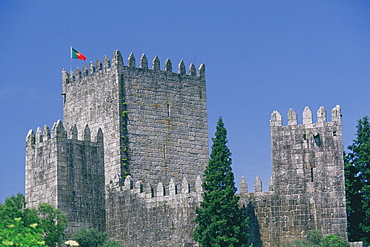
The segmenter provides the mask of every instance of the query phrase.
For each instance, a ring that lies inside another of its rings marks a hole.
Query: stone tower
[[[69,223],[68,233],[70,234],[82,227],[87,228],[93,227],[103,231],[105,230],[105,200],[103,135],[100,128],[94,137],[95,141],[91,141],[91,134],[88,125],[83,129],[83,135],[80,141],[77,138],[77,130],[75,126],[71,129],[69,138],[61,121],[60,120],[54,124],[51,134],[48,126],[44,127],[43,133],[41,127],[37,128],[36,135],[31,129],[26,138],[26,196],[27,206],[32,207],[37,207],[39,203],[48,203],[57,208],[60,208],[67,217]]]
[[[195,182],[196,176],[201,175],[208,158],[208,134],[206,100],[205,67],[201,65],[197,74],[194,65],[190,64],[189,73],[186,74],[184,62],[180,62],[178,66],[178,73],[172,72],[172,63],[168,58],[164,65],[164,70],[160,70],[160,62],[157,56],[152,62],[152,68],[148,69],[148,60],[144,54],[140,60],[140,67],[137,69],[134,54],[129,55],[127,67],[123,63],[121,54],[117,49],[114,53],[111,63],[106,55],[103,68],[102,63],[98,60],[95,66],[91,61],[89,68],[83,67],[82,72],[77,68],[76,74],[63,71],[64,123],[67,130],[76,125],[78,130],[83,130],[87,123],[93,132],[101,128],[104,134],[105,185],[123,185],[123,179],[129,174],[136,179],[140,178],[143,182],[156,183],[173,178],[179,183],[185,175],[190,182]]]
[[[317,122],[313,123],[311,110],[307,106],[303,113],[303,124],[298,125],[297,114],[290,108],[288,115],[288,126],[282,126],[282,116],[276,111],[272,113],[270,123],[272,154],[272,175],[269,185],[269,191],[263,192],[261,182],[257,176],[255,183],[255,193],[246,193],[246,182],[242,179],[241,188],[242,203],[249,206],[249,212],[254,228],[251,232],[251,241],[256,241],[255,246],[279,246],[298,238],[303,237],[310,231],[319,229],[324,235],[331,234],[337,234],[346,239],[347,235],[345,191],[342,137],[342,128],[340,106],[335,106],[332,111],[332,122],[327,122],[326,110],[321,106],[317,112]]]
[[[342,140],[342,128],[340,107],[337,106],[332,109],[331,116],[331,122],[327,122],[326,110],[321,106],[317,112],[317,122],[313,123],[311,110],[307,106],[303,112],[303,125],[297,125],[297,114],[291,109],[288,114],[288,126],[281,126],[281,117],[278,112],[274,112],[271,118],[271,134],[273,165],[273,183],[272,190],[276,193],[280,193],[280,198],[285,198],[291,200],[301,200],[303,195],[307,197],[306,207],[300,215],[301,219],[307,222],[306,226],[302,225],[302,229],[296,229],[296,231],[307,229],[313,229],[321,231],[324,234],[335,234],[346,235],[346,220],[343,151]],[[290,220],[294,225],[294,220],[300,220],[296,217]]]

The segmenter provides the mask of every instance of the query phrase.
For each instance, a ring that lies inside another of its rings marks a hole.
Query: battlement
[[[117,191],[127,191],[135,194],[139,194],[141,196],[150,199],[148,198],[158,197],[156,198],[172,196],[183,194],[185,195],[194,192],[200,194],[202,191],[202,185],[201,187],[202,182],[200,176],[197,177],[195,184],[189,184],[187,179],[184,177],[182,180],[181,186],[175,184],[174,179],[170,179],[167,187],[164,182],[160,182],[155,185],[147,184],[144,186],[141,180],[137,180],[135,183],[133,179],[129,174],[124,181],[124,185],[117,188],[111,187],[110,190],[112,191],[116,190]]]
[[[152,67],[150,70],[148,67],[148,60],[145,54],[142,54],[141,59],[140,57],[139,67],[136,67],[136,60],[134,54],[131,52],[127,60],[127,66],[125,66],[120,51],[116,50],[113,55],[112,60],[112,64],[111,61],[106,54],[104,60],[104,68],[102,63],[98,58],[95,65],[91,60],[88,67],[84,63],[82,70],[77,67],[75,71],[76,72],[70,71],[69,75],[63,68],[62,73],[62,82],[67,84],[83,78],[86,78],[90,75],[92,75],[97,72],[106,70],[114,66],[122,66],[125,68],[132,69],[145,70],[160,71],[160,61],[157,55],[152,61]],[[181,60],[178,65],[178,75],[185,76],[197,76],[203,78],[205,77],[205,65],[201,64],[197,72],[195,66],[192,62],[188,68],[188,72],[186,75],[185,61]],[[172,63],[170,59],[166,59],[162,72],[171,73],[176,74],[173,72]]]
[[[195,184],[188,183],[188,180],[184,177],[179,187],[172,178],[166,186],[164,181],[154,185],[148,184],[144,185],[139,179],[135,183],[131,176],[127,176],[124,182],[124,185],[118,188],[112,188],[107,191],[107,230],[113,238],[125,240],[125,246],[173,246],[175,242],[177,246],[196,246],[191,236],[195,225],[195,209],[200,203],[202,199],[201,194],[202,189],[200,176],[197,177]],[[121,230],[123,226],[128,230],[123,231]]]
[[[302,114],[303,124],[304,125],[312,127],[314,126],[312,120],[312,113],[308,106],[306,106]],[[270,122],[270,126],[273,127],[278,126],[282,126],[282,118],[281,114],[277,111],[274,111],[271,115]],[[318,109],[317,114],[317,120],[316,125],[322,125],[322,123],[327,122],[327,116],[326,109],[322,106]],[[298,120],[296,112],[292,109],[290,109],[288,113],[288,126],[298,125]],[[332,122],[341,122],[341,115],[340,106],[338,105],[332,109]]]
[[[26,146],[37,145],[46,141],[57,138],[61,138],[78,140],[78,131],[76,125],[72,126],[68,133],[67,133],[61,120],[56,121],[53,125],[51,133],[48,125],[44,125],[44,131],[42,131],[41,127],[37,127],[36,131],[36,135],[32,128],[29,131],[26,137]],[[80,141],[91,141],[91,134],[90,129],[87,123],[83,131],[83,137]],[[100,127],[97,133],[93,140],[96,142],[103,143],[103,133]]]
[[[263,191],[262,188],[262,182],[259,176],[257,176],[254,181],[254,192],[257,196],[257,194],[271,194],[272,190],[272,177],[270,178],[269,183],[269,191]],[[240,194],[249,194],[254,193],[248,191],[248,185],[244,177],[245,176],[242,176],[240,181],[239,190]]]

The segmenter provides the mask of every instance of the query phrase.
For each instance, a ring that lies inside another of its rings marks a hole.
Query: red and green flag
[[[78,59],[86,61],[86,56],[85,56],[73,48],[71,48],[71,58],[76,59]]]

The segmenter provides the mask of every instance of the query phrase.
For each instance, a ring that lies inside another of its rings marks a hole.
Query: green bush
[[[294,244],[289,245],[287,246],[302,247],[349,247],[349,243],[343,240],[337,236],[332,234],[330,234],[325,237],[318,231],[311,231],[306,238],[306,239],[295,241]]]
[[[67,226],[66,216],[62,214],[59,209],[54,209],[50,204],[41,203],[37,209],[31,208],[27,208],[25,198],[21,193],[16,196],[12,196],[6,199],[4,204],[0,204],[0,226],[1,236],[0,240],[3,241],[13,234],[18,234],[15,240],[1,244],[8,246],[50,246],[55,247],[56,245],[60,246],[65,236],[64,231]],[[31,241],[32,238],[35,242],[30,242],[24,245],[24,241]]]
[[[112,240],[108,239],[108,234],[105,232],[101,232],[96,229],[92,228],[90,229],[81,229],[77,232],[74,235],[74,240],[75,240],[79,243],[80,247],[122,247],[124,246],[120,244],[114,240]]]

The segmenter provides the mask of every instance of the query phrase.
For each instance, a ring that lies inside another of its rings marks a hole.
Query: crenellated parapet
[[[35,145],[40,145],[40,143],[58,138],[74,140],[78,140],[88,142],[92,141],[90,129],[87,123],[83,131],[83,135],[81,139],[78,138],[78,131],[76,125],[73,125],[67,133],[64,126],[61,120],[56,121],[53,125],[51,133],[48,125],[44,125],[44,131],[41,127],[37,127],[35,135],[34,130],[30,129],[26,137],[26,146]],[[103,134],[101,129],[99,128],[98,132],[94,137],[94,142],[103,144]]]
[[[197,195],[198,199],[201,200],[202,182],[200,176],[198,176],[194,184],[189,184],[188,180],[184,177],[180,183],[176,184],[174,179],[170,179],[170,181],[165,181],[154,184],[144,183],[140,180],[134,180],[129,174],[125,179],[123,185],[118,187],[112,186],[108,189],[108,193],[127,193],[141,197],[146,199],[148,203],[152,202],[168,200],[174,200],[172,199],[187,197]]]
[[[270,179],[269,184],[269,190],[267,191],[263,191],[262,181],[261,180],[259,176],[256,177],[253,184],[254,185],[253,190],[254,188],[254,192],[249,192],[248,189],[248,184],[244,177],[242,175],[239,186],[239,190],[240,196],[261,196],[272,195],[272,189],[270,184],[272,180],[272,176]]]
[[[201,194],[201,178],[198,176],[195,183],[189,183],[187,178],[184,177],[180,183],[176,184],[174,179],[153,184],[143,183],[139,180],[135,180],[128,175],[124,181],[124,185],[119,188],[113,188],[107,191],[107,231],[110,232],[110,236],[117,239],[125,239],[125,245],[130,246],[173,246],[175,242],[177,246],[197,246],[192,237],[192,232],[196,225],[195,220],[195,209],[199,206],[202,199]],[[124,225],[126,230],[120,230]]]
[[[177,74],[183,76],[197,76],[205,79],[205,65],[201,64],[196,73],[195,65],[191,63],[188,70],[188,73],[186,73],[185,64],[183,60],[179,61],[177,72],[173,72],[173,68],[172,63],[170,59],[166,59],[164,65],[163,70],[160,69],[160,59],[156,56],[152,61],[152,65],[151,70],[148,66],[148,59],[144,53],[140,58],[139,67],[136,66],[136,60],[134,55],[131,51],[127,59],[127,65],[125,65],[120,50],[115,50],[111,61],[106,54],[104,57],[104,67],[102,62],[98,58],[95,64],[91,60],[88,67],[84,63],[82,70],[77,67],[75,71],[70,71],[69,73],[63,69],[62,72],[62,82],[66,84],[71,83],[75,81],[80,79],[87,78],[97,73],[101,73],[108,70],[112,67],[122,66],[128,69],[147,70],[156,71],[164,71],[162,72]]]
[[[305,125],[308,127],[315,127],[313,120],[312,113],[308,106],[306,106],[303,111],[302,116],[303,125]],[[277,111],[274,111],[271,115],[270,122],[270,126],[273,127],[283,126],[281,114]],[[326,123],[327,121],[327,114],[326,109],[322,106],[318,109],[317,114],[317,120],[316,125],[318,126],[323,124],[321,123]],[[288,126],[291,126],[298,125],[298,118],[296,112],[292,109],[290,109],[287,116],[288,116]],[[332,109],[331,116],[332,122],[341,122],[341,115],[340,106],[338,105]]]

